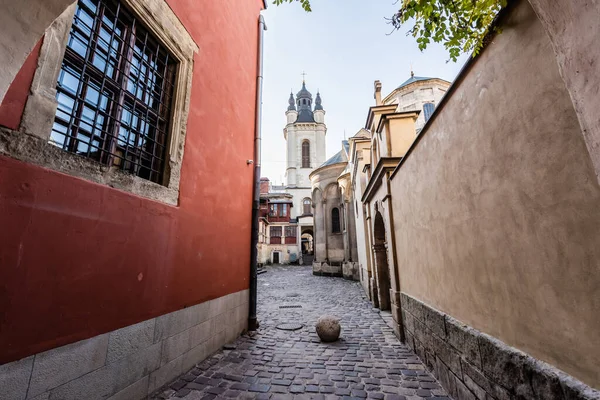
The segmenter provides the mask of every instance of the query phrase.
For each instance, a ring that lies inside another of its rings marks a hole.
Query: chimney
[[[269,178],[263,177],[264,178],[260,178],[260,194],[265,194],[269,193],[270,186],[270,182]]]
[[[376,106],[378,106],[382,104],[381,93],[382,85],[380,81],[379,80],[375,80],[374,85],[374,97],[376,102]]]

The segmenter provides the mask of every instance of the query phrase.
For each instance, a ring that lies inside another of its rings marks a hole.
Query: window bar
[[[169,127],[167,123],[165,127],[165,132],[160,132],[160,125],[161,111],[163,108],[163,101],[165,92],[170,89],[166,86],[169,84],[167,80],[169,57],[169,53],[165,54],[164,68],[160,91],[159,102],[157,106],[158,113],[156,121],[156,134],[155,141],[153,149],[153,155],[156,150],[156,146],[159,139],[159,134],[164,135],[164,145],[162,145],[161,157],[165,165],[169,162],[166,159],[166,148],[168,144],[168,131]],[[160,43],[157,46],[157,68],[158,66],[158,61],[160,54]],[[159,179],[163,179],[162,173],[160,173]]]
[[[149,66],[146,64],[146,71],[143,78],[141,68],[144,64],[144,58],[146,55],[146,50],[148,38],[148,31],[145,32],[144,42],[140,57],[140,70],[138,74],[138,83],[135,91],[134,100],[137,104],[138,100],[138,87],[141,88],[141,95],[142,99],[141,101],[143,104],[146,93],[146,84],[148,77]],[[143,110],[141,112],[138,121],[139,126],[135,136],[135,147],[138,148],[137,153],[138,151],[137,161],[135,165],[135,174],[138,175],[143,165],[143,146],[139,146],[139,139],[145,137],[142,126],[148,121],[148,109],[147,106],[143,121],[141,117]]]
[[[121,121],[127,89],[127,83],[128,83],[131,71],[131,60],[133,56],[135,42],[136,20],[133,18],[131,27],[129,30],[129,48],[124,59],[124,68],[120,93],[117,108],[116,118],[117,122],[114,129],[110,146],[109,159],[109,165],[113,165],[117,150],[117,145],[119,134],[119,129],[121,125]],[[131,126],[129,126],[126,140],[125,151],[121,160],[120,168],[125,169],[129,139],[131,132]],[[131,113],[132,121],[135,114],[135,103]]]
[[[79,111],[74,111],[79,107],[81,107],[81,101],[77,101],[80,92],[81,93],[88,62],[89,62],[90,55],[93,51],[93,46],[89,42],[93,43],[94,32],[97,28],[97,19],[94,19],[93,25],[94,25],[90,31],[88,43],[89,45],[86,50],[86,53],[83,65],[80,74],[80,78],[78,83],[78,87],[75,93],[76,100],[74,102],[73,109],[71,113],[69,123],[67,127],[65,141],[63,144],[63,149],[69,149],[72,138],[76,137],[78,130],[74,129],[73,124],[73,119],[75,115],[79,113]],[[79,16],[76,15],[75,18],[79,20]],[[72,35],[72,29],[70,34]]]
[[[110,42],[106,44],[108,48],[107,53],[107,58],[100,87],[98,103],[96,105],[91,133],[87,153],[87,157],[90,157],[90,153],[93,145],[94,133],[96,129],[97,120],[104,94],[105,86],[107,81],[106,76],[108,68],[110,65],[114,39],[117,28],[118,21],[120,10],[120,2],[117,2],[117,8],[114,14],[114,25],[111,31]],[[98,135],[100,138],[98,151],[101,152],[101,145],[104,129],[101,129],[100,135]],[[107,97],[107,109],[111,106],[113,101]],[[109,125],[106,117],[104,116],[105,120],[102,127]],[[103,18],[100,19],[100,29],[102,29],[103,22]],[[118,48],[115,50],[117,55],[120,53]],[[98,40],[103,40],[99,34]],[[103,9],[102,17],[106,14]],[[114,69],[118,69],[117,65],[115,65]],[[99,158],[101,158],[101,154],[99,154]]]

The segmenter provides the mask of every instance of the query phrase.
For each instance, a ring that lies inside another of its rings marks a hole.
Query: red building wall
[[[122,327],[166,313],[248,288],[253,167],[245,162],[253,157],[257,55],[257,22],[262,0],[167,0],[201,49],[195,58],[192,92],[180,188],[180,203],[177,208],[77,178],[0,156],[0,350],[0,364]],[[28,91],[30,81],[15,81],[13,91]]]

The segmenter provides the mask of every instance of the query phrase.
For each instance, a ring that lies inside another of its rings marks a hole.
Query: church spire
[[[322,104],[322,100],[320,94],[320,93],[318,90],[315,100],[315,105],[314,110],[323,110]]]
[[[294,96],[292,91],[290,94],[289,102],[288,100],[289,105],[288,107],[288,111],[295,111],[296,109],[295,105],[295,101]]]

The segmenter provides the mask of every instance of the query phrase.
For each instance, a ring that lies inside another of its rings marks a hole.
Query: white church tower
[[[325,138],[327,129],[324,120],[325,112],[322,107],[320,93],[316,94],[314,109],[312,95],[306,88],[305,82],[303,81],[302,88],[297,94],[295,100],[293,93],[290,93],[289,104],[286,114],[287,124],[284,130],[284,136],[287,144],[286,191],[293,195],[294,206],[292,210],[292,218],[297,218],[307,214],[307,203],[311,197],[311,184],[309,178],[310,173],[326,161],[326,149]]]

